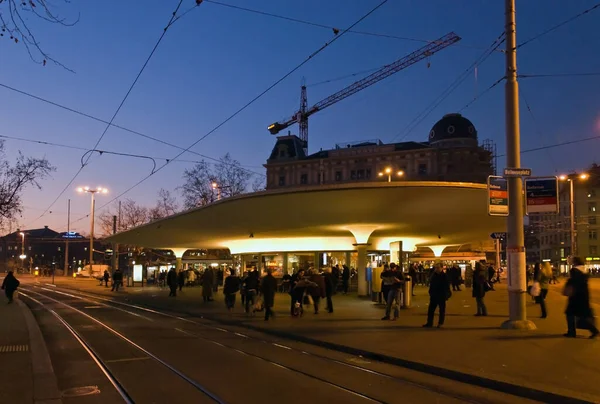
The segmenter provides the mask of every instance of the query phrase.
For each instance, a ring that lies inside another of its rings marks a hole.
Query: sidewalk
[[[17,404],[28,403],[61,404],[60,395],[57,386],[55,377],[41,332],[29,308],[17,297],[12,304],[7,304],[4,291],[0,291],[0,394],[0,403],[12,403]]]
[[[600,384],[595,381],[600,371],[600,341],[583,339],[589,334],[583,330],[577,340],[562,338],[565,328],[564,312],[565,298],[560,295],[564,283],[552,287],[547,300],[549,319],[539,320],[539,308],[528,298],[528,313],[538,326],[538,330],[529,332],[503,330],[498,328],[507,317],[508,299],[504,284],[497,286],[497,290],[486,295],[489,317],[474,317],[475,305],[470,289],[455,293],[448,303],[446,324],[443,329],[423,329],[428,300],[426,288],[416,286],[412,309],[402,310],[400,319],[394,322],[380,320],[384,308],[369,301],[350,296],[335,295],[334,300],[335,313],[314,315],[308,307],[303,318],[290,318],[289,313],[289,295],[277,294],[275,308],[278,318],[271,322],[264,322],[261,315],[247,317],[241,313],[239,297],[235,314],[226,313],[221,293],[217,293],[215,302],[205,304],[201,302],[201,287],[187,288],[175,298],[167,298],[168,290],[155,287],[143,287],[127,288],[118,295],[92,281],[56,278],[57,285],[127,300],[131,302],[237,324],[269,333],[344,351],[349,354],[366,356],[372,359],[392,362],[415,369],[481,384],[488,380],[506,383],[513,392],[519,389],[533,389],[594,402],[600,402]],[[557,397],[540,400],[545,402],[553,401]]]

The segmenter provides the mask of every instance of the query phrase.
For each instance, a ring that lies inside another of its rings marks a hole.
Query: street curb
[[[220,324],[241,327],[266,334],[315,346],[355,356],[360,356],[367,359],[452,380],[471,385],[508,394],[527,399],[550,404],[595,404],[595,401],[590,401],[522,386],[515,384],[436,366],[352,347],[345,345],[329,342],[284,331],[263,328],[246,323],[214,317],[210,315],[201,315],[184,310],[174,310],[150,303],[134,303],[140,306],[158,310],[165,310],[215,322]],[[106,296],[77,288],[62,286],[64,288],[97,295],[102,297]]]
[[[61,394],[58,388],[56,376],[54,372],[46,344],[38,324],[28,306],[19,299],[14,299],[21,309],[28,328],[33,376],[33,402],[37,404],[62,404]]]

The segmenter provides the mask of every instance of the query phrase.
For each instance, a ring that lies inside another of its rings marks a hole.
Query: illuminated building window
[[[340,171],[336,171],[335,176],[335,181],[342,181],[343,177],[342,176],[342,172]]]
[[[589,234],[589,239],[592,240],[597,240],[597,231],[593,230],[591,230],[590,232],[589,230],[588,236]]]
[[[280,176],[279,179],[279,186],[285,186],[285,176]]]
[[[300,181],[301,184],[307,184],[308,180],[308,178],[307,174],[301,174]]]

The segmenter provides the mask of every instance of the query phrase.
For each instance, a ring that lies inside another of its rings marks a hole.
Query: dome
[[[458,113],[452,113],[446,115],[434,125],[429,134],[429,142],[432,143],[449,140],[468,139],[477,140],[477,132],[472,122]]]

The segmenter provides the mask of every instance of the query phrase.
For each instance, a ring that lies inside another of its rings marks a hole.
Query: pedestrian
[[[434,264],[434,272],[430,280],[429,293],[430,299],[428,311],[427,323],[422,327],[429,328],[433,327],[433,321],[436,308],[439,308],[439,318],[437,327],[440,328],[443,326],[445,318],[446,302],[451,296],[450,284],[446,275],[442,270],[441,264]]]
[[[18,287],[19,287],[20,283],[14,275],[13,271],[9,271],[3,281],[1,289],[5,291],[5,294],[8,300],[8,304],[12,304],[14,294]]]
[[[333,294],[336,294],[341,273],[339,266],[340,265],[334,265],[336,266],[332,268],[331,273],[330,272],[333,288]]]
[[[328,313],[333,313],[333,306],[332,297],[335,293],[335,288],[336,282],[335,277],[332,272],[331,273],[327,268],[322,275],[324,277],[325,285],[325,295],[327,302],[326,309]]]
[[[484,298],[488,288],[486,285],[487,283],[487,278],[483,266],[481,262],[477,262],[475,266],[475,270],[473,274],[472,297],[476,298],[477,310],[476,316],[487,316],[487,309],[485,305]]]
[[[493,282],[494,276],[495,275],[495,271],[494,267],[490,264],[488,267],[488,280],[491,284]]]
[[[381,292],[385,303],[387,306],[389,292],[393,283],[394,283],[393,277],[388,264],[384,264],[383,270],[380,275],[381,281]]]
[[[391,283],[388,295],[385,315],[381,320],[395,320],[399,317],[401,288],[404,282],[404,276],[395,263],[390,263],[390,269],[386,275],[390,279]],[[389,318],[393,307],[394,313],[394,318]]]
[[[214,271],[208,267],[204,272],[202,279],[202,294],[204,302],[208,302],[212,301],[213,292],[214,276]]]
[[[585,268],[583,260],[579,257],[572,257],[572,264],[573,266],[570,271],[570,276],[565,286],[563,294],[568,297],[568,304],[565,312],[568,326],[568,332],[563,336],[571,338],[576,338],[576,328],[589,330],[591,333],[590,338],[596,338],[600,332],[596,327],[594,316],[590,303],[590,298],[588,282],[589,276]]]
[[[169,297],[176,297],[176,295],[178,284],[178,280],[177,273],[175,269],[175,267],[171,267],[167,274],[166,279],[168,287],[169,285],[170,290]]]
[[[245,310],[246,314],[255,314],[254,306],[256,302],[257,296],[259,289],[259,275],[258,270],[253,270],[244,281],[243,286],[245,293]],[[249,310],[252,306],[252,311]]]
[[[270,316],[274,318],[274,314],[272,309],[274,305],[274,301],[275,295],[277,288],[277,282],[276,278],[272,274],[272,270],[269,268],[267,268],[267,274],[260,283],[261,292],[262,294],[265,311],[265,321],[268,321]]]
[[[316,286],[309,289],[310,294],[313,300],[314,310],[314,314],[319,314],[319,309],[320,299],[326,297],[326,286],[324,277],[315,270],[313,270],[309,276],[309,280],[315,284]]]
[[[179,291],[181,292],[186,280],[186,271],[182,270],[178,273],[177,278],[177,282],[179,287]]]
[[[108,270],[105,270],[103,275],[103,279],[105,283],[105,287],[108,287],[108,284],[110,276]]]
[[[231,311],[234,309],[236,298],[236,294],[240,288],[240,279],[236,275],[232,268],[229,273],[229,276],[226,277],[224,281],[223,291],[225,298],[225,303],[228,310]]]
[[[342,282],[343,294],[348,294],[350,275],[350,270],[348,266],[347,265],[343,265],[342,276]]]
[[[291,305],[290,312],[291,316],[296,316],[296,312],[295,308],[297,303],[299,303],[300,307],[302,313],[302,298],[304,293],[304,289],[296,288],[296,285],[303,279],[304,273],[304,269],[299,269],[296,273],[291,276],[289,292],[291,299]]]
[[[414,292],[414,290],[417,280],[417,271],[416,264],[414,263],[410,266],[409,270],[409,274],[411,282],[411,292],[412,296],[416,296]]]
[[[540,294],[536,298],[536,303],[540,304],[541,312],[541,318],[547,318],[547,311],[545,301],[546,297],[548,293],[549,286],[549,282],[552,278],[552,268],[549,262],[544,262],[538,272],[536,279],[540,286]]]
[[[119,268],[117,268],[114,272],[112,278],[112,286],[111,291],[117,291],[118,293],[119,288],[121,285],[123,277],[123,275]]]

